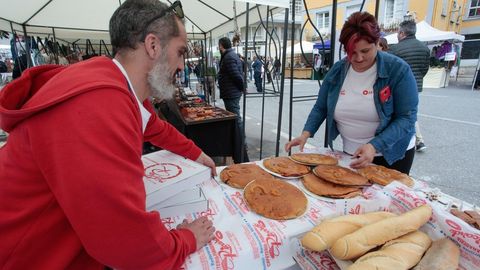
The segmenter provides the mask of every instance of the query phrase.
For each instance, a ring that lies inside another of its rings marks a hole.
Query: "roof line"
[[[205,31],[199,27],[196,23],[191,20],[188,16],[184,15],[185,19],[186,18],[196,27],[203,33],[205,33]],[[170,5],[173,3],[169,0],[167,0]]]
[[[255,9],[255,6],[258,6],[256,5],[253,7],[249,9],[251,10],[247,10],[243,12],[236,16],[239,17],[243,15],[246,14],[247,11],[251,11]],[[221,25],[219,25],[209,30],[210,33],[216,29],[223,26],[223,24]],[[281,7],[271,7],[271,11],[279,8]],[[233,20],[233,19],[228,20],[230,21],[226,21],[229,22]],[[250,25],[252,24],[251,22]]]
[[[196,0],[199,2],[209,8],[221,15],[226,18],[230,20],[234,19],[232,18],[231,18],[226,15],[213,7],[206,3],[201,0]]]
[[[22,23],[25,24],[26,24],[34,17],[40,12],[54,0],[48,0],[48,2],[47,2],[38,10],[29,18],[24,22]]]

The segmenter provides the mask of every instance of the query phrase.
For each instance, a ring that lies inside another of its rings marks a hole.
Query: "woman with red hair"
[[[341,134],[343,145],[343,151],[354,158],[350,165],[353,168],[361,168],[372,163],[395,169],[408,174],[414,159],[415,131],[414,126],[417,115],[418,96],[416,83],[412,72],[407,63],[397,57],[378,50],[378,43],[380,35],[380,30],[375,18],[367,12],[356,12],[351,15],[345,23],[342,29],[339,40],[346,52],[347,57],[337,62],[327,74],[319,91],[317,100],[309,115],[301,135],[285,145],[285,150],[289,152],[292,146],[299,146],[301,151],[308,138],[313,137],[325,119],[327,127],[327,143],[333,149],[333,140]]]

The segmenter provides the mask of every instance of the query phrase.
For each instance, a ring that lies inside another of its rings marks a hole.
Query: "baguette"
[[[407,270],[416,265],[420,260],[422,256],[429,247],[431,243],[431,240],[428,235],[420,231],[416,231],[405,235],[397,239],[387,242],[380,250],[368,253],[356,260],[347,270]],[[439,268],[427,268],[433,270],[433,269],[437,270]]]
[[[331,247],[333,243],[341,237],[350,233],[351,233],[364,226],[386,218],[395,216],[395,214],[387,212],[374,212],[358,215],[347,215],[338,217],[323,221],[306,234],[304,236],[301,240],[302,246],[310,250],[317,251],[322,251]]]
[[[390,240],[395,239],[406,234],[417,230],[429,220],[432,214],[431,206],[423,205],[401,215],[384,219],[374,223],[367,225],[352,233],[344,236],[337,240],[333,245],[330,252],[336,258],[344,260],[350,260],[359,257],[374,248],[385,243]]]
[[[429,270],[433,269],[438,270],[456,270],[459,265],[460,254],[460,250],[458,246],[453,242],[447,238],[442,239],[433,242],[432,246],[427,250],[427,252],[420,262],[413,270]]]

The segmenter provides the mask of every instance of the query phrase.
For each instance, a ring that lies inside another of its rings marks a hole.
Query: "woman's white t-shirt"
[[[375,137],[375,132],[379,125],[380,121],[374,102],[374,94],[373,87],[377,77],[377,63],[364,72],[357,72],[350,66],[340,92],[338,101],[335,108],[334,117],[343,142],[343,151],[349,154],[353,154],[360,146],[369,142]],[[413,136],[407,149],[411,149],[414,146],[415,140]],[[381,156],[381,153],[377,153],[376,156]]]

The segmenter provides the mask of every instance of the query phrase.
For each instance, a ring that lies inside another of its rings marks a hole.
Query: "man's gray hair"
[[[412,20],[407,20],[400,23],[399,28],[400,32],[402,32],[407,36],[415,35],[416,33],[416,23]]]
[[[135,49],[138,42],[143,42],[147,34],[152,33],[158,37],[162,43],[166,47],[171,38],[179,35],[179,29],[174,12],[170,12],[151,23],[147,27],[148,22],[154,17],[159,15],[169,7],[165,4],[157,0],[127,0],[115,11],[110,20],[109,29],[113,53],[114,57],[120,51],[127,49]]]

